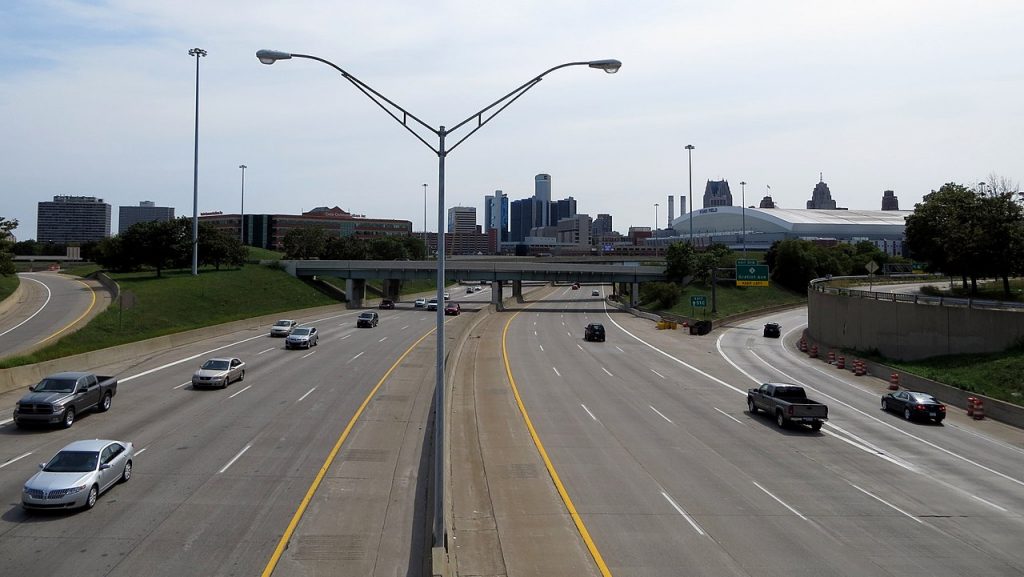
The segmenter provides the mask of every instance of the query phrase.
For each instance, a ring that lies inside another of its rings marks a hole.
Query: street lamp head
[[[587,62],[589,67],[603,70],[607,73],[612,74],[618,72],[622,65],[621,61],[613,59],[606,59]]]
[[[243,164],[238,166],[240,167],[239,168],[244,170],[245,168],[246,170],[247,166]]]
[[[741,181],[741,186],[745,186],[747,183],[745,181]]]
[[[260,62],[267,65],[271,65],[279,60],[291,59],[292,55],[286,52],[262,49],[257,51],[256,55]]]
[[[685,147],[686,150],[692,150],[696,148],[693,145],[689,144],[688,143]]]
[[[200,48],[194,48],[190,49],[188,53],[190,56],[203,57],[207,56],[207,51]]]

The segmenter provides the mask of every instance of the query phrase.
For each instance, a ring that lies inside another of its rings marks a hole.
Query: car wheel
[[[121,483],[125,483],[129,481],[131,477],[132,473],[132,461],[129,460],[125,465],[120,480]]]
[[[811,427],[813,431],[820,431],[822,427],[822,422],[820,421],[816,421],[812,422]]]
[[[94,507],[97,501],[98,497],[99,490],[97,485],[94,485],[90,488],[87,500],[84,506],[84,509],[90,509]]]
[[[753,400],[752,399],[748,399],[748,412],[753,415],[755,415],[759,412]]]
[[[786,424],[786,420],[783,413],[777,410],[776,417],[777,424],[779,428],[785,428]]]
[[[109,410],[111,406],[112,400],[112,395],[108,390],[104,395],[100,403],[98,408],[99,412],[105,412]]]
[[[905,408],[904,411],[904,417],[907,421],[911,421],[912,415],[911,411],[909,408]]]
[[[238,381],[240,382],[244,381],[245,375],[245,370],[241,371]]]
[[[70,407],[65,410],[62,423],[63,428],[70,428],[73,424],[75,420],[75,409]]]
[[[881,402],[881,408],[882,410],[887,412],[889,411],[889,407],[888,402],[885,398]]]
[[[222,381],[220,389],[226,389],[229,384],[229,376],[225,375],[224,379]]]

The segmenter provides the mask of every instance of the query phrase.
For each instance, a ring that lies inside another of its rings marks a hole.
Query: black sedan
[[[768,323],[764,325],[763,336],[769,338],[779,338],[781,334],[781,326],[777,323]]]
[[[881,400],[881,408],[886,411],[893,411],[902,414],[906,420],[917,418],[927,419],[940,424],[946,415],[946,407],[929,393],[902,390],[891,392],[883,396]]]

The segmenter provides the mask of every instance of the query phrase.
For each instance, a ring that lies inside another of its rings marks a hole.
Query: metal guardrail
[[[980,299],[933,296],[918,294],[895,293],[827,286],[829,282],[839,280],[864,280],[870,277],[858,276],[832,277],[814,279],[809,282],[810,289],[820,293],[849,297],[864,298],[882,301],[908,303],[912,304],[960,308],[1018,311],[1024,312],[1024,303]],[[902,277],[898,279],[913,282],[914,278],[909,276]]]

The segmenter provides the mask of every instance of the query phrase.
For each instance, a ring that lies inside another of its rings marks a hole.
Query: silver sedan
[[[100,494],[119,482],[127,482],[131,476],[135,451],[132,443],[119,441],[94,439],[74,442],[66,446],[48,462],[39,464],[41,470],[31,477],[23,487],[22,504],[25,509],[50,509],[93,508]]]
[[[214,358],[206,361],[192,376],[192,388],[211,386],[226,388],[231,382],[243,380],[245,375],[245,363],[237,358]]]

